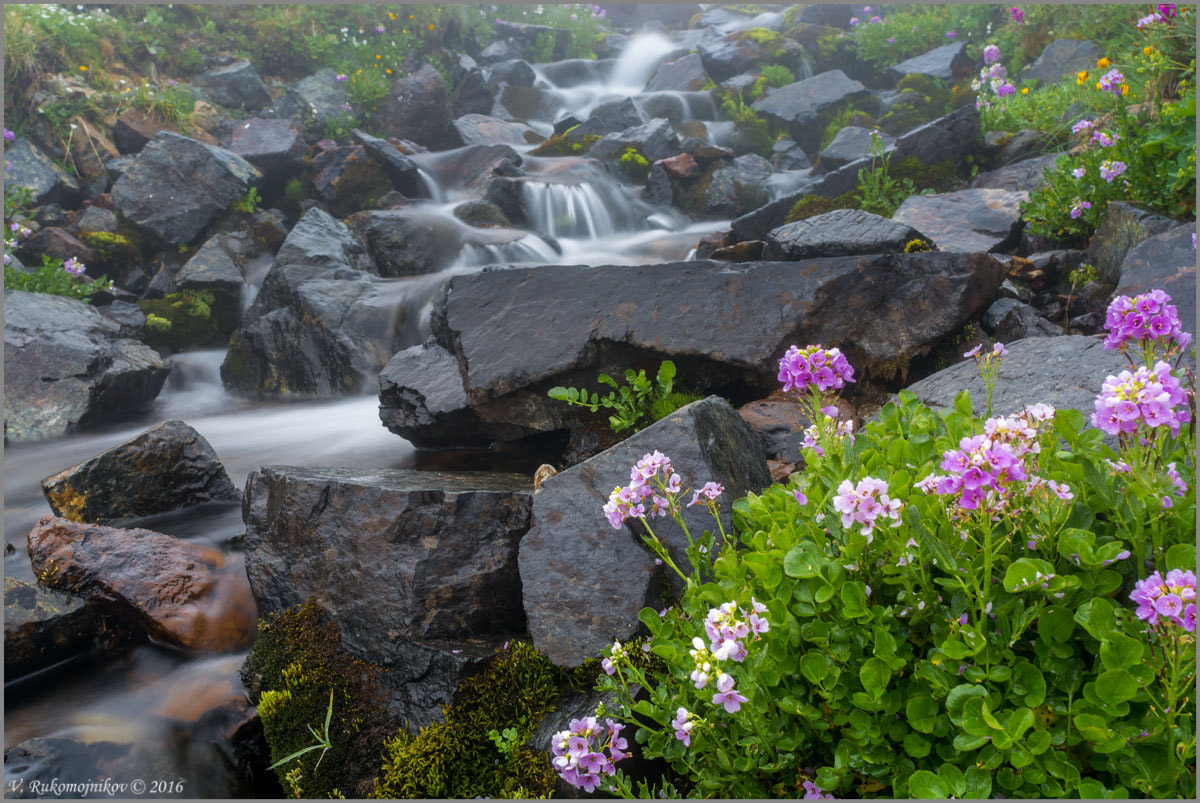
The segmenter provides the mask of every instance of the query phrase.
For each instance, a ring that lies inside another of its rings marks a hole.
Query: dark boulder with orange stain
[[[391,431],[426,446],[461,445],[458,439],[503,441],[569,428],[579,421],[575,409],[546,396],[554,386],[594,388],[598,372],[619,376],[628,368],[656,371],[663,358],[675,361],[679,387],[696,392],[716,392],[744,403],[777,388],[778,361],[790,345],[822,344],[841,348],[861,377],[884,378],[904,373],[911,361],[990,305],[1005,275],[1005,266],[987,254],[928,253],[826,257],[794,262],[746,262],[697,261],[635,266],[554,266],[486,271],[452,278],[432,312],[432,343],[397,354],[381,377],[381,419]],[[421,356],[431,348],[449,354],[430,361]],[[461,432],[444,424],[453,420],[471,422]]]
[[[64,470],[44,480],[41,486],[54,514],[80,523],[107,524],[212,502],[236,503],[241,498],[212,447],[197,431],[182,421],[171,419],[80,464]]]
[[[250,643],[258,616],[246,587],[241,561],[230,561],[222,552],[149,530],[113,528],[79,523],[48,515],[38,522],[28,536],[28,547],[34,571],[44,586],[87,598],[99,612],[127,622],[155,640],[188,649],[231,650]]]
[[[340,218],[371,207],[375,201],[392,191],[393,187],[388,175],[369,154],[364,146],[353,145],[333,148],[322,152],[313,159],[314,173],[311,180],[315,196],[321,200],[333,215]]]
[[[629,641],[640,629],[638,614],[643,607],[655,606],[664,570],[641,542],[633,524],[612,528],[602,509],[614,487],[629,484],[631,469],[645,454],[660,451],[670,458],[675,472],[681,476],[684,489],[698,489],[710,480],[724,486],[722,526],[730,532],[730,502],[770,485],[770,475],[762,449],[752,429],[725,400],[711,396],[684,407],[606,451],[545,480],[533,498],[532,526],[521,542],[519,560],[524,608],[534,645],[557,665],[574,667],[612,645],[613,640]],[[675,524],[657,527],[676,564],[687,571],[686,540]],[[716,526],[704,505],[684,509],[683,517],[694,537]],[[668,572],[667,579],[678,593],[679,577]]]

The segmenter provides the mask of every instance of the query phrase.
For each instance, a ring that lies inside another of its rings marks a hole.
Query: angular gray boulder
[[[451,124],[463,145],[492,145],[496,144],[525,145],[543,139],[533,129],[521,123],[508,122],[482,114],[466,114],[454,120]]]
[[[1121,268],[1130,250],[1140,243],[1154,236],[1171,230],[1180,225],[1183,221],[1164,215],[1148,211],[1123,201],[1108,203],[1100,223],[1088,244],[1087,261],[1096,266],[1099,280],[1112,284],[1120,280]]]
[[[217,234],[207,240],[185,264],[174,277],[175,285],[178,290],[207,291],[213,295],[212,318],[216,326],[216,335],[222,342],[236,329],[242,313],[242,297],[245,286],[245,278],[242,268],[232,254],[225,234]]]
[[[5,159],[12,164],[5,172],[5,183],[10,186],[14,185],[26,187],[31,191],[31,202],[35,205],[54,203],[73,205],[79,201],[80,186],[78,180],[58,166],[44,153],[24,137],[19,137],[4,149]]]
[[[846,126],[841,129],[827,147],[820,152],[817,168],[822,171],[835,170],[849,163],[870,157],[872,144],[871,130],[858,126]],[[896,140],[884,133],[881,137],[883,147],[889,150]]]
[[[1060,328],[1038,314],[1032,306],[1015,299],[1006,297],[996,300],[984,314],[981,321],[984,329],[998,340],[1007,343],[1029,337],[1052,337],[1064,334]]]
[[[1094,70],[1097,61],[1104,55],[1104,51],[1096,44],[1088,40],[1070,39],[1059,39],[1050,42],[1036,60],[1022,69],[1019,74],[1021,80],[1037,81],[1041,86],[1057,83],[1067,76],[1074,77],[1074,73],[1084,70]]]
[[[262,172],[235,153],[165,131],[157,134],[142,150],[135,163],[124,172],[112,190],[113,203],[125,219],[168,244],[179,245],[193,242],[211,222],[228,210],[232,202],[245,196],[250,188],[258,185],[262,178]]]
[[[1161,289],[1168,293],[1176,307],[1182,328],[1195,336],[1197,315],[1196,296],[1196,250],[1194,244],[1196,224],[1188,223],[1147,238],[1129,250],[1121,264],[1120,275],[1114,295],[1134,296],[1155,289]]]
[[[171,370],[155,350],[141,342],[123,336],[121,325],[84,302],[64,297],[20,291],[5,292],[4,368],[5,384],[5,438],[10,441],[35,440],[61,435],[105,422],[119,415],[126,415],[150,403],[157,396]]]
[[[939,47],[890,67],[885,72],[885,76],[891,80],[898,81],[908,75],[915,74],[925,75],[948,83],[965,77],[971,72],[973,65],[972,60],[965,54],[966,42],[956,42]]]
[[[644,91],[648,92],[665,91],[698,91],[709,80],[699,53],[691,53],[683,57],[660,64],[645,86]]]
[[[663,358],[672,358],[692,388],[703,389],[733,385],[767,392],[777,386],[777,361],[791,344],[820,343],[841,347],[861,374],[886,377],[905,370],[911,359],[987,307],[1004,277],[1005,267],[985,254],[923,253],[827,258],[804,262],[754,262],[738,264],[704,261],[635,266],[549,266],[492,270],[452,278],[433,308],[433,342],[396,357],[381,388],[381,419],[390,430],[421,445],[459,445],[450,420],[471,421],[463,440],[508,440],[566,428],[570,408],[545,396],[550,387],[590,385],[600,370],[611,374],[636,365],[654,369]],[[442,348],[452,359],[423,357],[427,349]],[[438,413],[423,400],[437,398]]]
[[[868,97],[869,93],[864,84],[849,78],[840,70],[831,70],[785,86],[768,90],[764,96],[753,103],[753,108],[763,116],[784,126],[805,152],[814,153],[818,150],[822,124],[842,107]]]
[[[520,543],[519,562],[524,608],[534,645],[558,666],[574,667],[608,647],[616,640],[627,641],[639,631],[638,612],[648,605],[655,606],[662,571],[635,532],[633,523],[614,530],[601,510],[614,486],[629,484],[630,470],[645,454],[660,451],[669,457],[687,489],[698,489],[709,480],[721,483],[726,490],[721,498],[723,525],[728,533],[731,501],[766,487],[771,481],[760,443],[750,427],[724,399],[711,397],[684,407],[601,454],[546,479],[533,497],[531,527]],[[686,541],[675,523],[656,518],[655,531],[669,548],[675,563],[687,572]],[[716,526],[704,506],[685,508],[684,520],[695,537]]]
[[[768,260],[792,260],[865,254],[903,253],[907,243],[916,239],[929,240],[921,232],[909,225],[856,209],[842,209],[787,224],[770,232],[767,236],[763,257]]]
[[[214,450],[201,434],[182,421],[169,420],[74,466],[63,470],[42,481],[42,489],[54,515],[89,524],[108,524],[213,502],[236,502],[241,498]]]
[[[910,225],[926,233],[940,250],[965,253],[999,252],[1015,247],[1018,243],[1023,226],[1019,204],[1028,199],[1028,193],[993,189],[969,189],[950,193],[912,196],[905,200],[893,215],[893,220]]]
[[[246,60],[239,60],[227,65],[215,68],[201,74],[191,80],[195,85],[204,89],[212,100],[225,107],[247,111],[254,111],[270,105],[272,99],[259,75],[251,63]]]

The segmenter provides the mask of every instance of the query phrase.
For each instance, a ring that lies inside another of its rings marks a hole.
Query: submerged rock
[[[171,370],[158,353],[145,344],[123,336],[121,325],[82,301],[59,296],[19,291],[5,292],[5,438],[10,441],[33,440],[61,435],[129,414],[150,403],[158,394]]]
[[[102,613],[121,619],[155,639],[186,649],[227,650],[245,646],[253,636],[257,614],[229,591],[240,581],[240,563],[231,565],[220,551],[149,530],[112,528],[78,523],[48,515],[42,518],[28,535],[28,547],[34,571],[46,587],[85,597]]]
[[[8,681],[87,651],[92,647],[96,634],[97,623],[94,609],[81,600],[13,577],[4,577],[4,673]]]
[[[55,515],[82,523],[107,524],[212,502],[237,502],[240,496],[211,446],[198,432],[182,421],[172,420],[163,423],[80,464],[57,473],[42,481],[42,489]]]
[[[696,489],[713,480],[725,487],[725,500],[739,498],[770,485],[770,476],[761,447],[752,430],[725,400],[712,397],[687,405],[601,454],[546,479],[533,497],[532,526],[521,541],[519,561],[525,612],[534,645],[558,666],[574,667],[610,646],[614,639],[628,641],[642,628],[637,615],[642,608],[655,603],[664,569],[655,565],[655,558],[641,543],[632,524],[614,530],[601,510],[614,486],[628,484],[630,469],[647,453],[660,451],[669,457],[685,488]],[[674,523],[656,528],[678,566],[687,571],[685,538]],[[696,536],[715,525],[704,506],[685,508],[684,521]],[[731,529],[727,504],[722,515],[726,532]]]

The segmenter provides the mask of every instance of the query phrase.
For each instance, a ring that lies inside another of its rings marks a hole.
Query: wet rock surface
[[[35,440],[64,434],[135,412],[151,402],[159,393],[170,370],[157,352],[140,342],[123,336],[121,325],[85,303],[65,297],[19,291],[5,292],[5,436],[8,441]]]
[[[86,598],[101,613],[121,620],[152,638],[185,649],[224,650],[246,645],[252,637],[256,618],[254,609],[229,591],[240,582],[241,563],[231,563],[222,552],[149,530],[112,528],[78,523],[52,516],[44,516],[28,535],[28,547],[34,571],[47,587]]]
[[[1153,236],[1170,230],[1180,225],[1181,221],[1167,216],[1150,212],[1123,201],[1109,203],[1100,223],[1090,241],[1087,250],[1088,261],[1096,267],[1099,280],[1115,284],[1120,278],[1122,265],[1129,251],[1138,244]]]
[[[1017,245],[1022,227],[1019,204],[1028,199],[1028,193],[988,189],[970,189],[945,194],[912,196],[903,202],[893,216],[893,220],[913,226],[928,235],[939,250],[966,253],[977,253],[1007,250]]]
[[[710,480],[723,484],[730,500],[771,484],[766,462],[754,432],[723,399],[712,397],[690,404],[601,454],[546,479],[533,497],[532,526],[521,541],[519,559],[524,607],[534,644],[558,666],[576,666],[611,645],[613,639],[627,641],[639,631],[638,611],[655,601],[662,571],[630,525],[614,531],[601,510],[615,484],[629,484],[629,470],[646,454],[658,450],[670,457],[686,488],[698,488]],[[686,568],[686,542],[674,527],[659,527],[676,563]],[[714,525],[707,511],[699,506],[685,509],[684,519],[692,533],[700,533]]]
[[[972,60],[965,54],[966,42],[955,42],[932,50],[904,61],[885,70],[885,75],[896,82],[908,75],[916,74],[925,75],[948,83],[963,79],[971,72],[973,65]]]
[[[780,227],[767,235],[763,258],[770,260],[799,260],[817,257],[845,256],[859,254],[903,253],[907,243],[917,239],[930,240],[912,226],[859,210],[836,210]]]
[[[842,106],[854,103],[866,97],[868,93],[864,85],[847,77],[841,70],[831,70],[783,87],[768,90],[764,97],[753,103],[753,108],[769,120],[774,120],[786,127],[794,140],[808,153],[815,153],[818,149],[821,124],[825,118],[833,114]]]
[[[78,465],[64,470],[43,480],[42,489],[55,515],[81,523],[108,524],[213,502],[233,503],[241,498],[212,447],[198,432],[182,421],[173,420],[165,422]]]
[[[1196,251],[1192,241],[1196,231],[1195,224],[1184,224],[1149,237],[1131,248],[1122,260],[1119,279],[1114,294],[1132,297],[1156,289],[1162,289],[1170,295],[1183,329],[1195,335],[1197,314],[1196,299]]]
[[[88,651],[93,645],[97,628],[97,618],[93,609],[82,600],[12,577],[4,577],[4,669],[6,680],[11,680]]]
[[[78,201],[80,190],[78,180],[59,167],[43,151],[22,136],[4,149],[5,159],[13,165],[5,171],[5,182],[29,188],[31,192],[31,201],[35,204],[62,203],[73,203]]]
[[[1097,45],[1089,40],[1069,39],[1058,39],[1049,43],[1036,60],[1022,69],[1019,74],[1022,80],[1038,81],[1039,87],[1057,83],[1067,77],[1074,78],[1074,74],[1078,71],[1095,69],[1096,62],[1104,55],[1104,51]]]
[[[271,97],[253,65],[248,60],[239,60],[227,65],[215,68],[199,75],[192,79],[193,84],[204,89],[211,99],[225,107],[249,111],[255,111],[271,104]]]

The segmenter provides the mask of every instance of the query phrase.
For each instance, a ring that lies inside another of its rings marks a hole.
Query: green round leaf
[[[824,563],[825,559],[819,547],[814,543],[807,541],[802,541],[790,550],[785,557],[783,565],[784,573],[790,577],[802,579],[814,577],[818,574]]]
[[[909,777],[908,784],[909,797],[916,799],[928,799],[945,800],[950,796],[950,788],[943,779],[931,772],[924,770],[918,770]]]
[[[932,733],[939,710],[939,705],[931,697],[923,695],[908,699],[906,706],[906,712],[908,723],[916,730],[923,733]]]

